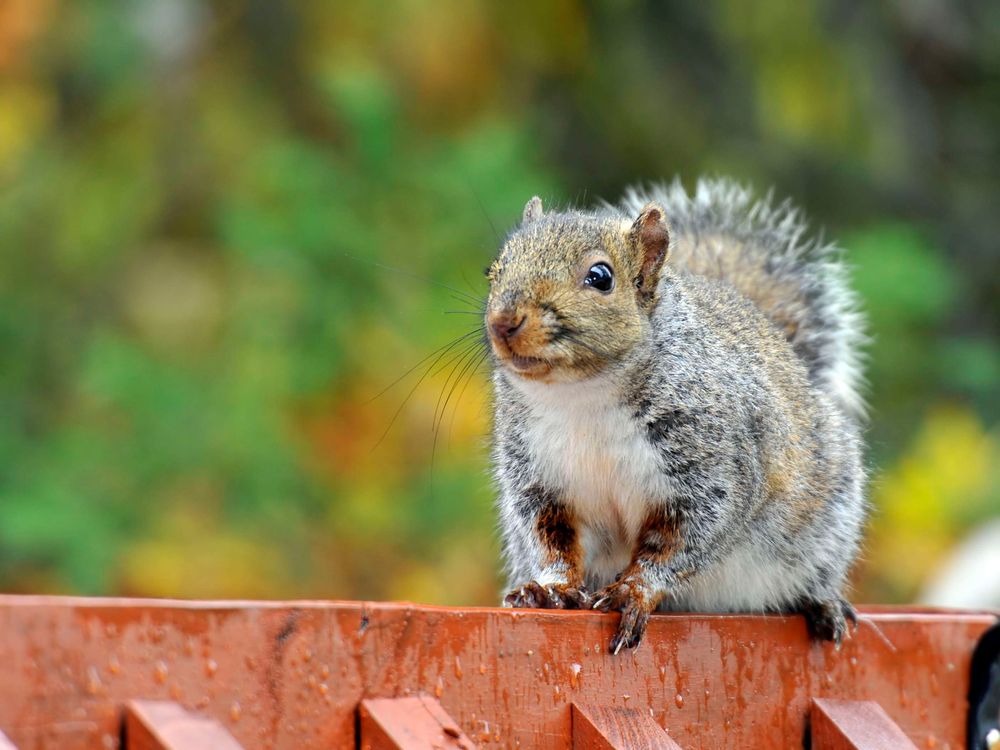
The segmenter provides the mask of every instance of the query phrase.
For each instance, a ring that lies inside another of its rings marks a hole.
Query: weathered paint
[[[119,737],[123,708],[128,699],[171,700],[224,726],[244,748],[354,748],[358,705],[363,699],[430,695],[478,747],[565,748],[572,737],[571,703],[628,708],[648,713],[684,749],[801,747],[812,698],[876,701],[919,747],[958,750],[964,746],[970,654],[978,638],[997,618],[991,613],[861,609],[861,626],[839,651],[829,644],[809,642],[802,618],[655,614],[640,648],[611,657],[606,651],[618,617],[592,612],[438,608],[412,605],[326,602],[190,602],[0,596],[0,727],[21,750],[46,747],[73,748],[113,747]]]

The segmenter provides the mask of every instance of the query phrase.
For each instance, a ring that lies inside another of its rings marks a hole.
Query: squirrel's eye
[[[607,263],[601,262],[593,265],[589,270],[584,280],[584,284],[593,288],[603,293],[608,293],[613,289],[614,283],[614,276],[611,268]]]

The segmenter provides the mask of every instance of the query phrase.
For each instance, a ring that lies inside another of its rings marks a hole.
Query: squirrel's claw
[[[623,646],[629,650],[638,646],[645,632],[649,617],[649,613],[644,605],[631,602],[622,613],[621,619],[616,633],[612,638],[609,649],[612,654],[617,654]]]
[[[857,614],[855,610],[851,604],[845,600],[841,599],[840,602],[843,613],[847,620],[850,622],[852,631],[856,631],[858,627],[859,622]]]
[[[590,608],[592,600],[589,593],[579,587],[560,584],[552,584],[544,585],[531,581],[509,592],[504,599],[505,606],[516,608],[556,609],[583,609]]]
[[[630,602],[637,598],[644,598],[640,590],[639,582],[630,576],[625,579],[618,579],[613,583],[596,593],[591,608],[605,612],[616,611],[623,611]]]
[[[622,613],[616,633],[610,643],[609,649],[612,654],[617,654],[623,647],[631,649],[638,646],[645,632],[649,616],[653,608],[641,582],[630,575],[600,591],[597,600],[593,603],[592,608],[603,612],[618,611]]]
[[[804,616],[811,635],[816,639],[832,641],[839,647],[845,637],[850,637],[852,632],[857,629],[858,621],[857,615],[852,605],[842,598],[820,602],[810,602],[801,607],[801,611]]]

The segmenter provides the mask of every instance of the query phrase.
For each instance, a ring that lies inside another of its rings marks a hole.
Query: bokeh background
[[[871,323],[869,460],[874,514],[855,588],[861,601],[907,601],[918,597],[958,543],[1000,512],[1000,3],[719,0],[701,3],[452,0],[369,2],[242,0],[0,0],[0,591],[201,597],[319,597],[396,599],[463,604],[495,604],[500,580],[488,464],[489,405],[484,366],[465,342],[441,349],[476,327],[483,267],[531,194],[562,205],[615,197],[635,181],[722,173],[799,202],[821,232],[845,246]],[[407,371],[435,350],[445,357]]]

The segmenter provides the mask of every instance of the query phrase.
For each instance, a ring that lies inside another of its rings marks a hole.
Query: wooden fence
[[[809,641],[800,616],[654,615],[642,646],[615,656],[606,653],[617,616],[594,613],[441,608],[411,605],[340,602],[200,602],[7,596],[0,599],[0,748],[210,748],[229,749],[434,748],[747,748],[923,748],[957,750],[966,746],[970,657],[980,637],[997,621],[996,613],[862,608],[859,629],[841,648]]]

